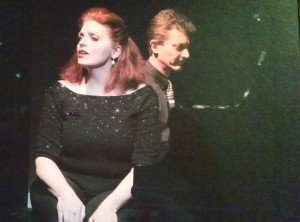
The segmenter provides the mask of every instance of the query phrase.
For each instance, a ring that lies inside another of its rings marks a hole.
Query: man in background
[[[195,26],[183,15],[172,9],[167,9],[162,11],[161,11],[153,17],[150,23],[147,34],[149,46],[149,58],[144,67],[144,75],[145,73],[147,83],[153,87],[157,94],[160,102],[160,117],[162,142],[163,146],[160,153],[161,160],[167,152],[169,145],[170,130],[167,124],[170,109],[176,106],[171,82],[168,79],[173,72],[177,72],[181,70],[185,62],[190,56],[188,49],[190,42],[189,35],[196,31]]]
[[[223,212],[227,204],[223,196],[220,194],[218,184],[218,167],[212,152],[213,145],[206,131],[184,110],[179,108],[175,108],[175,100],[171,82],[168,78],[173,74],[182,70],[186,60],[190,58],[189,48],[191,36],[197,30],[194,25],[187,17],[172,9],[166,9],[155,15],[150,22],[147,34],[149,46],[149,57],[144,68],[144,73],[146,77],[146,82],[153,87],[159,98],[160,108],[161,137],[162,143],[161,148],[159,152],[160,162],[149,177],[153,181],[157,181],[152,185],[157,187],[159,197],[157,203],[160,203],[160,213],[166,217],[160,221],[216,221],[225,220],[228,216]],[[156,203],[155,198],[153,198],[154,205]]]
[[[172,85],[169,79],[168,79],[173,72],[177,72],[181,70],[185,62],[190,56],[188,49],[190,42],[190,35],[197,30],[194,25],[182,14],[173,9],[167,9],[161,11],[153,17],[150,23],[147,34],[149,46],[149,56],[144,68],[144,74],[146,78],[146,83],[152,86],[158,96],[159,101],[161,136],[161,148],[159,151],[159,157],[160,163],[154,167],[135,167],[135,176],[134,187],[144,187],[146,191],[141,193],[138,197],[145,207],[152,210],[157,209],[159,221],[192,221],[192,217],[186,210],[184,205],[178,197],[176,189],[186,182],[180,180],[170,167],[168,163],[170,146],[170,129],[168,125],[168,121],[170,110],[175,107],[175,100]],[[148,178],[148,180],[142,182],[140,178]],[[146,189],[150,187],[150,192]]]

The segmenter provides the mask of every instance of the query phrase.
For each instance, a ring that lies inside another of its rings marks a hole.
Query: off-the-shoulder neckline
[[[133,92],[127,94],[117,95],[99,95],[83,94],[79,93],[74,91],[64,84],[62,82],[58,81],[57,82],[58,84],[65,89],[74,94],[79,96],[88,97],[101,97],[105,98],[114,97],[123,97],[130,96],[136,94],[145,89],[149,87],[152,87],[146,84],[143,85],[143,86],[138,89],[133,91]]]

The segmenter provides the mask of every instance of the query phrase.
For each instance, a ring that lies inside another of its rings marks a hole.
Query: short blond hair
[[[187,19],[184,15],[173,9],[166,9],[161,11],[153,17],[150,23],[147,33],[147,39],[149,44],[153,39],[161,43],[165,40],[167,31],[173,29],[174,27],[181,31],[183,30],[186,35],[188,36],[192,33],[196,31],[196,28],[192,22]],[[149,48],[149,54],[152,55],[152,51],[150,45]]]

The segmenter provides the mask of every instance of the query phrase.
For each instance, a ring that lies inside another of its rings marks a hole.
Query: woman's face
[[[114,53],[114,43],[110,36],[109,30],[106,26],[102,25],[95,21],[86,21],[83,25],[79,33],[79,41],[77,47],[78,63],[83,66],[87,68],[95,68],[103,66],[108,63],[112,64],[110,60]]]

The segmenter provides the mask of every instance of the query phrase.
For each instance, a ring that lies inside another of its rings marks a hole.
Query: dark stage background
[[[295,0],[229,0],[225,1],[211,0],[177,1],[165,0],[141,1],[135,0],[111,1],[12,1],[0,0],[0,65],[1,83],[0,142],[1,153],[0,170],[0,199],[1,209],[26,207],[28,186],[34,178],[31,150],[31,141],[34,136],[44,89],[57,79],[57,75],[74,51],[77,38],[77,19],[84,10],[93,6],[104,6],[117,13],[126,20],[130,33],[139,46],[145,58],[147,57],[146,30],[149,21],[158,11],[169,7],[178,9],[188,16],[197,27],[197,33],[192,39],[190,51],[191,57],[183,71],[172,75],[178,109],[173,112],[171,122],[175,142],[174,153],[176,161],[174,167],[180,175],[185,175],[190,182],[197,185],[199,198],[203,196],[202,209],[207,209],[207,219],[219,208],[237,221],[300,221],[300,121],[299,35],[299,3]]]

